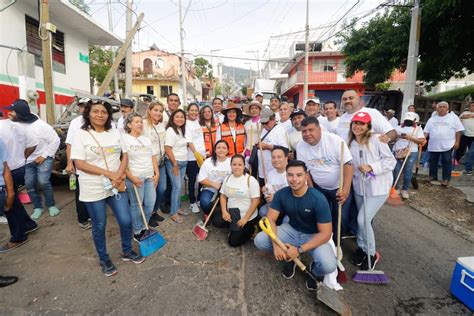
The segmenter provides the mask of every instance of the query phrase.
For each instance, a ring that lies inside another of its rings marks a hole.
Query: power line
[[[209,32],[213,32],[212,33],[216,31],[226,27],[229,25],[234,23],[243,18],[247,17],[248,14],[255,11],[268,4],[270,0],[267,0],[267,1],[254,8],[242,15],[233,20],[226,24],[218,27],[214,29],[209,31]]]

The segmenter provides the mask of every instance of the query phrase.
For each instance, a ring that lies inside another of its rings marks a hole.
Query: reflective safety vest
[[[209,157],[212,155],[213,151],[213,147],[216,142],[216,133],[218,126],[216,125],[211,127],[203,126],[202,128],[204,139],[205,146],[206,150],[206,156]]]
[[[236,154],[243,154],[245,147],[245,129],[243,124],[237,124],[235,131],[235,141],[232,134],[231,129],[227,123],[223,123],[221,126],[221,139],[225,140],[229,146],[229,150],[228,157],[232,157]]]

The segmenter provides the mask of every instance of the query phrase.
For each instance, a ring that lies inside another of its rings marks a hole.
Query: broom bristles
[[[165,239],[157,232],[155,231],[148,230],[145,234],[140,241],[139,246],[141,255],[146,257],[152,254],[164,246],[166,243]]]
[[[207,229],[203,227],[199,224],[199,223],[195,225],[192,231],[195,236],[200,240],[205,240],[207,237],[208,233]]]
[[[337,282],[341,284],[343,284],[347,283],[348,280],[347,275],[345,271],[341,270],[338,268]]]
[[[354,274],[353,278],[352,278],[354,282],[358,283],[373,284],[387,284],[389,283],[389,279],[385,274],[383,271],[377,270],[359,270]]]
[[[404,204],[399,195],[396,189],[392,187],[390,191],[389,197],[387,199],[386,203],[393,206],[397,206],[402,205]]]

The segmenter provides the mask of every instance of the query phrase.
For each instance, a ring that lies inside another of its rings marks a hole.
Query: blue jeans
[[[384,195],[366,197],[365,202],[365,209],[367,213],[367,222],[369,224],[366,231],[366,225],[364,207],[364,200],[363,196],[358,194],[354,192],[355,199],[358,207],[359,211],[357,219],[358,224],[357,241],[358,246],[366,253],[374,256],[376,249],[374,231],[372,225],[372,221],[378,212],[385,202],[388,196],[388,193]]]
[[[188,191],[189,203],[191,204],[196,203],[197,200],[195,194],[195,190],[196,180],[200,169],[196,161],[188,161],[188,163],[186,169],[186,174],[188,178]]]
[[[171,197],[170,214],[173,215],[177,213],[181,206],[181,194],[187,163],[187,161],[177,161],[179,168],[179,176],[173,175],[173,165],[171,161],[167,159],[166,166],[167,176],[170,178],[172,187],[171,190]]]
[[[449,181],[451,177],[452,165],[452,149],[442,152],[429,152],[429,174],[432,179],[438,180],[438,162],[441,157],[442,175],[442,180],[446,180]]]
[[[160,204],[164,202],[164,196],[166,191],[167,185],[167,179],[166,164],[163,164],[159,169],[159,180],[158,184],[156,188],[156,197],[154,206],[153,211],[156,212],[160,209]]]
[[[212,198],[213,198],[215,194],[216,193],[212,191],[207,189],[203,189],[200,194],[200,206],[202,210],[205,214],[209,214],[212,208]]]
[[[147,222],[147,224],[151,216],[151,213],[155,204],[156,194],[153,178],[144,179],[144,184],[140,187],[136,187],[145,215]],[[126,183],[130,204],[130,209],[132,220],[133,230],[134,234],[139,234],[145,227],[142,216],[139,203],[137,200],[135,191],[133,187],[133,183],[127,179]]]
[[[45,201],[47,208],[55,206],[55,202],[54,198],[53,189],[50,180],[53,163],[53,158],[48,156],[41,165],[36,164],[38,163],[33,162],[26,164],[25,169],[25,183],[27,190],[28,194],[32,201],[34,209],[40,208],[41,209],[43,208],[42,203],[42,199],[36,187],[38,183],[42,190],[45,197]]]
[[[336,198],[336,196],[338,189],[329,190],[322,188],[315,184],[315,189],[322,193],[326,198],[328,202],[329,206],[331,210],[332,221],[333,235],[333,239],[336,243],[337,240],[338,222],[338,210],[339,204]],[[352,189],[350,192],[345,202],[342,207],[341,216],[341,236],[343,236],[345,232],[349,229],[350,211],[350,206],[352,198]]]
[[[474,147],[472,144],[469,148],[469,151],[467,155],[466,153],[465,164],[465,170],[467,171],[471,171],[471,173],[473,169],[474,157]],[[474,142],[473,143],[474,145]]]
[[[410,185],[413,174],[413,167],[416,162],[418,156],[418,152],[411,152],[405,164],[404,169],[402,172],[402,175],[396,186],[397,191],[400,187],[401,179],[403,179],[403,183],[402,190],[408,190]],[[395,181],[397,177],[403,163],[403,159],[397,159],[397,163],[393,172],[393,176],[394,180]]]
[[[336,256],[329,243],[326,243],[316,248],[309,251],[308,253],[313,260],[311,273],[316,276],[322,276],[334,272],[336,268]],[[284,243],[288,243],[296,247],[298,247],[307,242],[315,236],[312,234],[306,234],[298,231],[288,224],[285,223],[277,227],[277,237]],[[257,248],[264,251],[269,252],[273,252],[273,245],[271,240],[265,232],[259,232],[254,240],[254,243]]]
[[[109,205],[113,212],[118,223],[120,229],[122,252],[124,254],[128,254],[132,249],[132,222],[127,194],[125,191],[118,194],[122,197],[119,199],[113,196],[97,201],[91,202],[85,202],[92,224],[92,235],[94,242],[100,261],[103,262],[110,259],[107,253],[106,246],[106,237],[105,233],[106,223],[106,205]]]

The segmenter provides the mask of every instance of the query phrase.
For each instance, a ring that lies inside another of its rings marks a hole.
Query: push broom
[[[337,226],[338,224],[337,235],[337,264],[338,270],[337,281],[342,284],[345,284],[347,281],[347,276],[345,271],[345,267],[343,266],[342,261],[343,255],[341,245],[341,237],[342,207],[343,203],[338,203],[338,221]],[[341,142],[341,150],[340,167],[339,190],[342,191],[343,187],[343,170],[344,148],[344,142]]]
[[[374,284],[388,284],[389,280],[383,271],[379,270],[373,270],[372,266],[371,257],[369,253],[368,227],[369,223],[367,215],[368,215],[366,207],[366,194],[365,183],[367,180],[365,174],[361,174],[361,188],[363,199],[363,208],[365,224],[366,239],[367,243],[366,245],[367,249],[368,270],[359,270],[355,273],[353,277],[353,281],[357,283]],[[359,152],[361,163],[363,160],[363,154],[361,149]]]
[[[146,257],[149,256],[163,247],[166,243],[166,241],[157,231],[151,230],[149,228],[147,219],[146,219],[141,200],[139,196],[138,191],[135,185],[133,185],[134,190],[137,201],[139,206],[146,230],[139,242],[139,247],[141,255]]]
[[[216,207],[219,202],[219,195],[217,195],[217,197],[213,205],[211,210],[206,219],[204,223],[200,221],[194,226],[192,231],[195,236],[200,240],[202,241],[206,239],[208,235],[208,231],[206,228],[206,226],[211,218]]]

